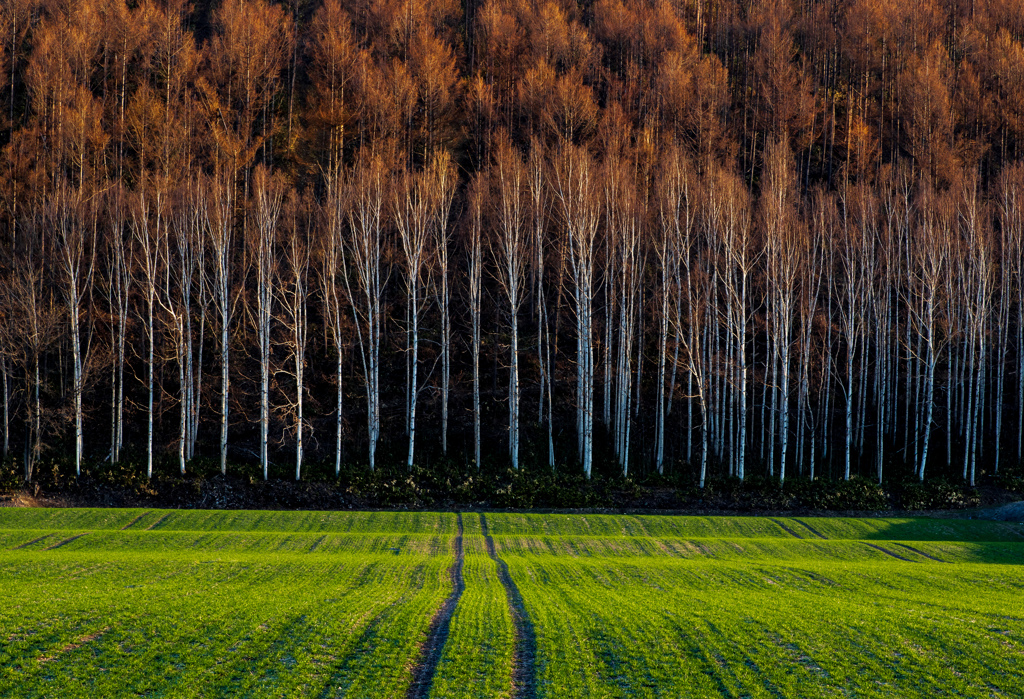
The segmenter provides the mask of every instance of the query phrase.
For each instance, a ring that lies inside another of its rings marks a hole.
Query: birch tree
[[[439,301],[441,317],[441,365],[442,451],[447,455],[448,449],[449,415],[449,400],[451,381],[451,341],[452,337],[451,322],[451,301],[449,248],[451,244],[451,223],[452,207],[457,184],[457,175],[449,153],[445,151],[437,151],[430,160],[429,169],[432,190],[434,194],[433,218],[434,244],[440,287]]]
[[[493,180],[496,190],[493,199],[495,208],[496,232],[492,245],[492,252],[497,270],[496,276],[508,305],[510,335],[509,416],[509,454],[513,469],[519,469],[520,414],[519,341],[518,317],[524,298],[525,277],[528,249],[524,230],[526,184],[523,162],[508,140],[502,139],[494,150]]]
[[[526,177],[528,188],[530,227],[534,281],[534,302],[536,306],[537,358],[540,371],[540,384],[538,394],[538,423],[546,423],[548,442],[548,467],[555,468],[553,411],[553,389],[554,373],[552,332],[548,309],[546,277],[546,250],[548,242],[546,232],[546,222],[548,211],[548,201],[546,181],[546,168],[542,144],[536,139],[532,139],[526,167]],[[545,420],[545,397],[547,401],[547,419]]]
[[[998,204],[998,212],[1003,243],[1002,260],[1003,290],[1004,302],[1008,308],[1012,305],[1017,306],[1015,316],[1017,360],[1016,372],[1017,380],[1017,399],[1016,452],[1018,461],[1022,458],[1024,439],[1024,273],[1024,196],[1024,166],[1019,163],[1005,170],[1000,184]],[[1013,334],[1007,318],[1007,335]],[[1002,405],[1001,400],[997,400],[997,405]],[[997,437],[1000,430],[997,425]]]
[[[280,304],[284,309],[284,322],[287,330],[289,351],[293,368],[290,373],[295,385],[295,397],[289,411],[292,415],[295,444],[295,481],[301,480],[304,454],[304,438],[306,430],[305,411],[307,341],[308,337],[308,281],[311,258],[311,251],[308,239],[309,222],[302,220],[304,211],[301,203],[293,193],[288,203],[288,221],[286,237],[283,248],[283,268],[276,286],[281,299]]]
[[[233,284],[235,192],[234,173],[221,169],[208,183],[207,195],[204,200],[205,229],[210,249],[210,271],[207,277],[213,304],[218,314],[218,328],[220,336],[220,367],[221,371],[220,410],[220,437],[219,444],[221,474],[226,476],[229,419],[230,363],[230,334],[236,298]]]
[[[429,173],[415,173],[404,170],[399,174],[393,190],[392,203],[392,214],[398,233],[405,273],[406,306],[408,322],[406,351],[411,372],[406,399],[408,442],[407,468],[411,470],[414,463],[418,397],[420,390],[418,377],[420,336],[420,319],[428,299],[425,289],[427,284],[429,245],[432,226],[434,193],[431,188]]]
[[[758,259],[753,249],[751,237],[751,219],[749,195],[739,178],[733,173],[718,170],[712,173],[707,198],[718,202],[710,209],[714,216],[711,227],[719,229],[717,235],[721,241],[722,253],[716,257],[722,267],[717,270],[727,299],[727,326],[732,348],[733,361],[729,367],[729,382],[735,386],[737,423],[734,427],[736,447],[730,454],[732,465],[731,472],[741,479],[745,479],[750,371],[747,359],[748,335],[752,312],[749,296],[752,279]]]
[[[480,363],[481,335],[481,310],[482,292],[484,211],[487,204],[489,184],[485,173],[478,173],[471,182],[469,193],[468,252],[469,300],[471,323],[471,342],[473,386],[474,460],[475,467],[479,470],[481,462]]]
[[[778,471],[779,482],[785,479],[789,438],[791,349],[792,341],[792,324],[796,300],[796,282],[799,258],[799,236],[793,202],[794,192],[792,156],[786,144],[779,142],[770,147],[766,156],[766,185],[762,203],[766,242],[766,263],[769,300],[767,304],[769,336],[771,341],[771,355],[773,382],[772,393],[771,434],[774,441],[776,415],[779,421],[778,432],[781,450]],[[774,475],[775,452],[773,443],[769,459],[769,474]]]
[[[382,304],[387,275],[384,261],[386,212],[385,193],[386,168],[380,155],[362,152],[348,183],[349,192],[348,201],[349,236],[342,260],[347,295],[351,303],[367,396],[368,457],[370,470],[374,471],[376,450],[380,434],[380,356],[381,326],[383,321]],[[349,267],[359,294],[352,295]]]
[[[591,156],[582,148],[569,143],[562,143],[557,153],[552,182],[553,195],[560,208],[561,219],[567,238],[567,249],[575,303],[577,350],[577,418],[578,454],[586,477],[590,479],[593,459],[594,394],[593,316],[595,259],[598,227],[600,215],[600,201],[595,180],[595,167]]]
[[[273,310],[276,293],[275,284],[278,273],[276,268],[277,252],[276,248],[277,228],[284,195],[282,181],[258,165],[254,178],[256,234],[249,239],[253,249],[250,253],[256,270],[256,303],[254,323],[259,351],[260,383],[260,462],[264,480],[268,480],[268,450],[270,407],[270,378],[272,355],[271,341],[273,318]]]
[[[143,318],[146,341],[146,379],[147,401],[146,405],[147,419],[147,431],[146,446],[147,463],[146,474],[148,479],[152,477],[154,442],[154,396],[156,389],[154,377],[155,367],[156,324],[161,276],[161,252],[165,244],[164,238],[167,234],[164,207],[165,202],[163,193],[158,189],[154,192],[152,201],[141,191],[131,211],[131,228],[138,254],[139,282],[144,307]]]
[[[345,319],[347,298],[345,292],[346,279],[342,277],[345,241],[344,234],[344,222],[349,191],[339,179],[329,180],[320,219],[322,226],[320,242],[318,275],[325,327],[335,354],[335,382],[336,392],[334,470],[336,478],[340,473],[342,457],[344,416],[343,409],[344,397],[343,384],[344,350],[346,346],[345,329]]]
[[[941,296],[948,255],[948,245],[955,223],[954,214],[947,200],[933,201],[929,198],[922,201],[922,218],[915,245],[915,256],[916,268],[914,278],[919,303],[913,305],[914,312],[912,320],[915,332],[922,336],[925,350],[923,359],[925,367],[924,416],[922,423],[922,445],[919,463],[915,465],[919,480],[924,480],[934,419],[935,374],[943,341],[936,323],[942,317]]]
[[[130,291],[130,266],[128,262],[132,254],[126,243],[124,233],[125,205],[123,188],[117,187],[110,198],[109,213],[109,230],[106,237],[107,249],[106,282],[108,311],[110,315],[111,342],[111,440],[110,461],[115,464],[120,460],[124,431],[124,378]]]
[[[82,400],[86,367],[89,360],[91,332],[87,332],[83,344],[82,327],[84,306],[90,294],[95,260],[94,243],[90,246],[83,213],[84,203],[80,199],[80,193],[71,189],[67,182],[60,182],[52,194],[48,210],[49,224],[57,234],[58,263],[71,338],[75,440],[75,476],[80,476],[84,445],[84,422]]]

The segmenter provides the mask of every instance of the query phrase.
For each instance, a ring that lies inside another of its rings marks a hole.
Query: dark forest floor
[[[1024,519],[1024,497],[1014,482],[991,480],[974,488],[945,481],[924,483],[898,482],[879,485],[860,479],[844,482],[793,480],[783,488],[765,479],[711,481],[703,491],[695,487],[666,484],[639,484],[623,479],[549,481],[512,475],[506,482],[480,483],[472,492],[459,485],[418,482],[416,478],[371,477],[357,482],[341,480],[312,481],[260,480],[249,476],[210,476],[156,477],[148,481],[120,483],[87,475],[58,482],[22,484],[9,482],[0,495],[0,507],[144,507],[198,509],[343,510],[434,510],[531,511],[541,513],[605,513],[701,515],[751,515],[798,514],[808,516],[888,517],[909,516],[1010,519]]]

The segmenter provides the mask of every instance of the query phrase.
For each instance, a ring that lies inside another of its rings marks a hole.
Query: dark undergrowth
[[[366,466],[344,465],[336,476],[332,463],[308,463],[301,481],[295,482],[293,468],[286,464],[275,464],[267,481],[254,461],[229,463],[227,476],[221,475],[218,460],[204,457],[189,462],[186,475],[180,475],[176,462],[167,458],[155,462],[153,478],[146,478],[143,455],[129,454],[121,463],[88,462],[77,478],[71,461],[52,456],[37,463],[31,483],[25,483],[21,465],[10,458],[0,467],[0,491],[9,499],[56,505],[237,509],[449,508],[666,510],[700,512],[820,511],[865,512],[952,510],[999,504],[1024,499],[1024,467],[1009,468],[996,475],[985,474],[974,488],[957,479],[940,475],[922,482],[893,468],[894,476],[881,484],[858,476],[845,480],[792,477],[781,483],[773,477],[710,477],[701,489],[685,468],[675,469],[674,475],[643,475],[630,478],[598,471],[588,480],[578,467],[528,467],[517,471],[500,464],[483,464],[482,468],[452,460],[435,461],[427,467],[382,466],[372,473]]]

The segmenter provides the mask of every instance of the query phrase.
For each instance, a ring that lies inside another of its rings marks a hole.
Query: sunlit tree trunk
[[[154,196],[151,222],[151,204],[141,192],[137,204],[133,207],[131,225],[135,241],[138,247],[143,299],[145,310],[144,316],[146,341],[147,393],[147,478],[152,478],[154,439],[154,397],[155,387],[154,376],[155,366],[156,316],[161,269],[161,250],[164,244],[165,229],[163,193],[158,190]]]
[[[441,370],[442,450],[446,455],[448,451],[449,407],[451,380],[451,304],[449,250],[451,242],[451,230],[450,223],[452,206],[456,189],[458,183],[456,170],[447,151],[436,152],[430,165],[430,170],[434,195],[434,241],[440,286],[441,338]]]
[[[484,175],[477,174],[471,185],[469,199],[469,258],[468,262],[470,307],[472,333],[471,342],[473,373],[474,466],[479,471],[481,464],[480,370],[481,314],[483,251],[482,243],[483,229],[483,214],[487,201],[487,191],[488,185]]]
[[[575,301],[577,340],[577,411],[578,453],[586,477],[590,478],[593,460],[594,388],[593,344],[593,289],[597,232],[600,212],[600,200],[594,182],[594,163],[587,152],[571,144],[561,144],[557,157],[552,186],[554,197],[559,204],[563,224],[568,235],[567,247],[570,272],[572,276]]]
[[[343,224],[345,213],[344,191],[340,179],[332,178],[327,182],[328,189],[322,214],[324,228],[321,239],[319,278],[324,308],[324,318],[335,353],[335,385],[336,389],[334,471],[336,477],[340,475],[343,441],[343,400],[344,334],[344,281],[341,277],[344,251]]]
[[[913,320],[916,332],[922,336],[925,346],[924,411],[922,445],[917,471],[920,480],[924,480],[928,459],[934,412],[935,374],[939,357],[941,340],[936,327],[936,319],[941,313],[939,292],[943,287],[948,245],[953,228],[952,212],[945,201],[937,202],[926,200],[923,204],[922,218],[916,239],[915,256],[917,264],[916,283],[919,300]]]
[[[386,280],[383,256],[385,252],[384,228],[385,224],[385,205],[384,192],[386,169],[379,156],[364,154],[356,166],[349,187],[349,202],[348,217],[351,236],[342,259],[347,294],[351,302],[367,394],[368,440],[368,455],[370,471],[374,471],[376,450],[380,434],[380,395],[379,370],[383,293]],[[357,286],[359,302],[352,292],[349,271],[350,266]]]
[[[776,412],[779,420],[780,454],[778,474],[780,482],[785,479],[789,438],[791,345],[792,341],[792,323],[796,298],[795,282],[798,271],[801,229],[794,213],[794,174],[792,156],[786,144],[780,142],[769,147],[766,157],[767,182],[762,204],[766,238],[766,260],[769,290],[769,332],[772,344],[773,375],[778,377],[777,383],[773,381],[775,399],[772,415],[773,435]],[[769,464],[773,461],[775,450],[773,445]]]
[[[229,419],[230,363],[230,332],[235,300],[232,285],[234,248],[233,244],[235,197],[234,173],[221,170],[211,181],[206,200],[205,214],[206,220],[205,227],[211,252],[210,294],[219,317],[221,386],[220,397],[220,435],[219,446],[221,474],[226,475]]]
[[[70,329],[73,373],[73,392],[75,435],[75,466],[76,476],[80,476],[84,444],[84,429],[82,399],[84,384],[84,366],[87,361],[88,348],[83,349],[81,318],[84,303],[90,295],[95,256],[88,256],[88,242],[81,208],[83,205],[75,191],[63,182],[58,184],[49,202],[50,224],[57,235],[59,264]]]
[[[496,229],[492,250],[498,272],[497,279],[508,304],[511,342],[509,390],[509,455],[513,469],[519,469],[520,425],[519,332],[518,327],[519,312],[523,301],[528,250],[526,236],[523,230],[526,188],[524,167],[519,155],[508,141],[500,141],[497,146],[492,167],[495,190],[494,200]]]
[[[294,196],[288,200],[288,230],[283,252],[284,269],[276,285],[280,295],[288,334],[288,343],[293,367],[292,374],[295,384],[295,399],[290,411],[294,418],[295,450],[295,481],[301,480],[305,449],[305,418],[306,368],[308,313],[308,282],[311,251],[308,240],[309,222],[302,204]]]
[[[277,277],[277,252],[276,247],[277,227],[284,195],[284,187],[280,179],[272,175],[260,165],[255,171],[254,182],[256,231],[249,241],[254,248],[251,253],[256,269],[256,305],[254,321],[259,352],[260,378],[260,464],[264,480],[268,479],[269,454],[270,376],[272,356],[271,339],[274,316],[275,284]]]

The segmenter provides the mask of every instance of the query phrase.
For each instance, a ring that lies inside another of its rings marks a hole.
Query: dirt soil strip
[[[926,553],[920,550],[905,544],[897,543],[897,545],[919,555],[931,560],[938,562],[946,562],[941,559]]]
[[[406,694],[406,699],[428,699],[433,679],[449,633],[451,620],[465,586],[462,573],[464,556],[463,551],[463,526],[461,513],[457,513],[458,531],[455,541],[456,559],[451,568],[450,573],[453,585],[452,591],[433,618],[429,627],[427,639],[422,648],[420,656],[413,673],[413,680]]]
[[[141,514],[121,528],[122,531],[127,530],[136,524],[145,517],[150,514],[151,511],[146,511]]]
[[[906,558],[884,548],[878,545],[865,542],[862,542],[866,545],[879,551],[891,557],[907,562],[915,562],[910,559]]]
[[[497,565],[499,577],[506,591],[515,628],[516,641],[513,659],[512,681],[513,685],[513,697],[531,699],[536,696],[536,677],[535,673],[536,643],[535,630],[527,612],[521,595],[510,574],[506,563],[497,556],[494,542],[489,532],[485,515],[481,511],[480,515],[481,529],[485,540],[488,553]]]
[[[794,521],[801,525],[813,534],[821,539],[827,539],[827,537],[815,529],[805,522],[801,520],[794,519]]]
[[[68,538],[61,541],[51,546],[47,547],[42,550],[51,550],[59,548],[64,546],[88,534],[88,531]]]
[[[794,537],[798,539],[802,539],[805,538],[801,536],[796,532],[785,524],[778,520],[770,517],[770,521],[775,523],[783,529]]]

